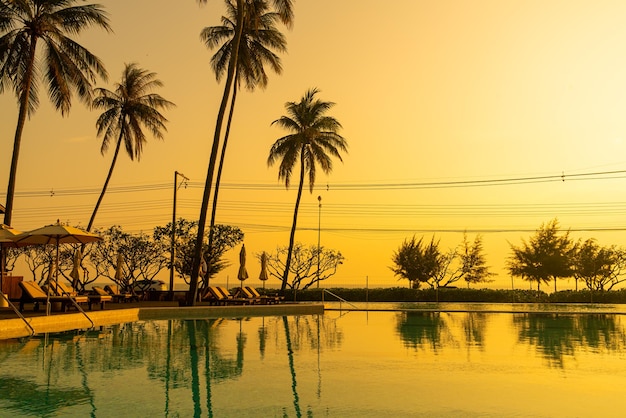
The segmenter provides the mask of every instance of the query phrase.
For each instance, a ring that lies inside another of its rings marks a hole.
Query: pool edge
[[[97,327],[144,320],[195,319],[201,319],[227,317],[294,315],[301,315],[324,314],[324,304],[314,303],[302,303],[292,304],[286,303],[271,305],[216,306],[182,307],[140,307],[124,309],[89,311],[85,312],[93,323],[93,327]],[[49,316],[39,316],[26,319],[36,334],[52,333],[92,328],[91,322],[81,313],[72,313]],[[13,339],[31,336],[31,331],[21,318],[0,320],[0,340]]]

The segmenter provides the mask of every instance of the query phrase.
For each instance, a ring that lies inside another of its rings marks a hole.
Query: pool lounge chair
[[[109,294],[102,288],[98,286],[92,286],[92,294],[88,295],[89,299],[88,306],[91,311],[93,303],[100,304],[100,309],[103,310],[105,306],[105,303],[113,300],[113,296]]]
[[[109,285],[105,286],[104,290],[108,292],[108,294],[112,296],[115,302],[130,302],[134,300],[138,300],[138,297],[130,293],[125,292],[121,292],[118,285],[114,284],[115,285]]]
[[[60,297],[68,297],[72,299],[75,304],[81,304],[85,303],[89,304],[89,297],[86,295],[79,295],[73,287],[68,284],[58,282],[53,279],[49,279],[49,285],[53,294]]]
[[[52,303],[61,303],[62,310],[66,311],[69,304],[71,304],[71,298],[68,296],[47,295],[45,291],[34,281],[23,281],[18,283],[22,291],[22,293],[19,304],[19,311],[23,311],[25,303],[34,303],[33,311],[38,311],[41,303],[45,304],[48,300]]]
[[[214,286],[209,286],[206,291],[201,300],[203,301],[207,301],[212,304],[220,305],[237,304],[248,304],[251,302],[244,298],[237,298],[230,294],[228,290],[222,287]]]
[[[247,288],[249,287],[241,287],[236,289],[234,296],[240,298],[246,299],[252,304],[261,304],[263,301],[260,295],[256,295]]]
[[[260,303],[265,304],[274,304],[279,302],[284,299],[284,297],[276,296],[265,295],[261,295],[256,289],[250,286],[246,286],[242,289],[246,289],[248,293],[249,293],[255,298],[256,298],[260,299]]]

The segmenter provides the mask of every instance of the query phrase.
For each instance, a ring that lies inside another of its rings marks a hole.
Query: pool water
[[[127,416],[142,417],[481,417],[622,417],[626,402],[623,392],[626,385],[626,333],[623,315],[600,313],[553,313],[424,312],[412,311],[329,311],[323,315],[182,321],[178,320],[129,323],[88,332],[51,335],[20,341],[0,341],[0,416],[111,417]]]

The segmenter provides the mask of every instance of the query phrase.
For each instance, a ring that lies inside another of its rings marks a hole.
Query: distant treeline
[[[349,302],[473,302],[500,303],[608,303],[615,304],[626,303],[626,289],[607,291],[593,291],[585,290],[573,291],[569,290],[556,292],[549,294],[542,291],[530,290],[478,289],[456,288],[425,289],[419,290],[402,287],[369,289],[361,288],[331,288],[327,290]],[[285,299],[289,301],[322,301],[322,297],[329,302],[338,300],[328,293],[322,295],[322,289],[308,289],[297,292],[295,299],[292,291],[288,290],[285,295]]]

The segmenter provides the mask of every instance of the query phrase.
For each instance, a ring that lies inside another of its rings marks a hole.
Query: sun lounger
[[[138,298],[130,293],[125,292],[121,292],[118,285],[108,285],[103,289],[108,292],[108,294],[112,296],[114,301],[119,302],[129,302],[133,300]]]
[[[226,297],[227,303],[232,304],[248,304],[251,302],[246,298],[244,298],[232,295],[229,291],[229,290],[224,287],[218,287],[220,286],[216,287],[221,291],[224,296]]]
[[[220,305],[235,304],[250,304],[249,300],[242,298],[237,298],[230,294],[228,290],[222,287],[214,286],[209,286],[206,291],[206,292],[202,298],[203,301],[207,301],[212,304]]]
[[[250,286],[246,286],[242,289],[246,289],[248,293],[249,293],[255,298],[261,299],[260,300],[263,305],[264,304],[274,304],[284,299],[283,297],[278,296],[262,295],[254,288]]]
[[[72,299],[75,304],[82,304],[86,303],[89,304],[89,297],[86,295],[79,295],[71,285],[59,282],[53,279],[49,279],[49,284],[51,288],[52,293],[56,296],[63,297],[68,297]],[[68,309],[70,306],[68,303]]]
[[[103,310],[106,302],[112,301],[113,297],[107,293],[104,289],[98,286],[92,286],[92,294],[88,295],[89,299],[88,305],[90,310],[92,309],[92,304],[96,303],[96,304],[100,303],[100,309]]]
[[[22,290],[22,294],[19,305],[19,310],[23,312],[25,303],[34,303],[33,311],[38,311],[40,303],[46,303],[48,300],[52,303],[60,303],[63,311],[67,310],[68,305],[71,304],[71,298],[68,296],[48,295],[36,282],[30,281],[23,281],[18,284]]]
[[[262,303],[262,300],[260,296],[261,295],[257,296],[253,293],[246,287],[241,287],[236,289],[235,293],[235,297],[243,298],[248,300],[250,304],[258,304]]]

